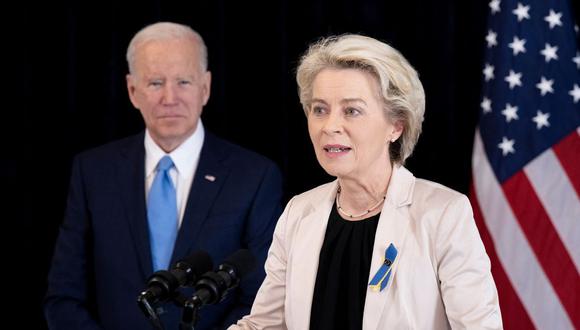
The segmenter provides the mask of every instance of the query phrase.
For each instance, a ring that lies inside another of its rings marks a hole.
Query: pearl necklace
[[[356,215],[350,214],[345,211],[344,210],[340,205],[339,200],[341,189],[340,185],[339,185],[337,190],[336,201],[338,211],[342,213],[344,215],[350,218],[358,218],[368,214],[374,210],[385,201],[386,197],[386,195],[381,198],[377,203],[369,208],[365,211],[360,214]]]

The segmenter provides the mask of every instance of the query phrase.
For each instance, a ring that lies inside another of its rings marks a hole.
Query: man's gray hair
[[[183,39],[189,39],[198,43],[199,47],[200,68],[204,71],[206,71],[208,67],[208,61],[207,48],[203,39],[200,34],[188,26],[170,22],[159,22],[147,26],[137,32],[130,42],[127,50],[126,57],[128,64],[130,73],[134,74],[134,69],[135,53],[138,46],[147,42],[160,40]]]

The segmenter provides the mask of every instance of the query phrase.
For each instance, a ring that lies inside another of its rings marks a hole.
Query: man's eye
[[[190,85],[191,83],[191,81],[185,80],[180,80],[178,83],[183,86],[184,85]]]
[[[149,86],[156,87],[158,87],[162,86],[162,82],[160,81],[151,81],[150,83],[149,81]]]

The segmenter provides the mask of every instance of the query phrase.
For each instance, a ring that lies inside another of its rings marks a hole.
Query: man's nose
[[[177,99],[176,91],[175,90],[175,86],[172,84],[168,83],[164,85],[163,92],[163,100],[162,100],[164,105],[173,105],[176,103]]]

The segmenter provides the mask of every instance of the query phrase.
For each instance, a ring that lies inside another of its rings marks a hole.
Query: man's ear
[[[135,78],[132,74],[127,74],[126,77],[126,81],[128,93],[130,100],[134,107],[138,109],[138,104],[136,100],[135,93],[136,88],[135,83]]]
[[[209,99],[211,92],[211,73],[210,71],[206,71],[203,75],[202,81],[202,87],[203,105],[205,106],[207,103]]]

